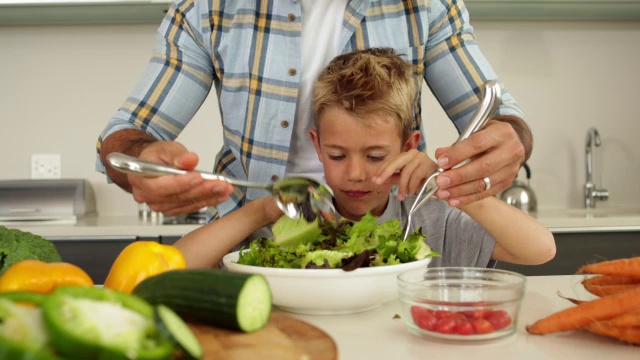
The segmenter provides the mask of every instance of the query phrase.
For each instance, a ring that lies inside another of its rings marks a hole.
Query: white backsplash
[[[595,126],[600,131],[603,145],[595,151],[595,184],[609,190],[610,196],[607,201],[598,203],[599,207],[630,207],[640,205],[640,128],[637,85],[640,73],[637,61],[640,57],[640,23],[584,22],[479,22],[474,24],[482,49],[525,112],[534,132],[535,142],[533,155],[529,162],[532,174],[531,184],[538,197],[539,208],[582,207],[582,187],[585,181],[585,138],[588,127]],[[94,171],[95,142],[106,121],[117,109],[133,87],[148,61],[157,25],[101,25],[97,26],[34,26],[0,27],[0,107],[2,115],[0,150],[3,154],[1,179],[29,178],[31,153],[62,154],[62,176],[66,178],[87,178],[93,183],[100,214],[137,214],[137,206],[129,194],[105,182],[104,176]],[[211,169],[215,155],[221,143],[221,129],[215,96],[210,96],[179,139],[201,156],[201,169]],[[439,146],[447,146],[458,137],[437,103],[425,87],[424,119],[430,155]]]

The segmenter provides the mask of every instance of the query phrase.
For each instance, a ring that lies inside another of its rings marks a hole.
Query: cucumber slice
[[[272,301],[270,288],[265,278],[259,275],[252,275],[247,278],[244,285],[238,294],[237,303],[237,320],[239,329],[246,332],[254,332],[264,327],[269,320],[271,311]]]
[[[201,359],[204,355],[203,349],[197,338],[188,326],[179,315],[175,313],[172,309],[164,305],[160,304],[154,309],[154,318],[158,327],[158,329],[183,350],[184,354],[190,359]]]

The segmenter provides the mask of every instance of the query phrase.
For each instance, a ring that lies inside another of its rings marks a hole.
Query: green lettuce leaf
[[[341,220],[334,226],[321,226],[317,222],[295,221],[284,216],[273,226],[274,240],[262,238],[253,241],[249,246],[248,251],[241,251],[238,263],[247,265],[282,268],[324,267],[328,264],[330,268],[342,268],[359,255],[368,250],[370,260],[366,266],[382,266],[409,262],[440,255],[428,246],[425,241],[426,237],[420,228],[411,234],[406,241],[403,241],[403,233],[400,222],[396,219],[379,224],[377,222],[378,218],[368,213],[360,221],[352,223],[346,220]]]

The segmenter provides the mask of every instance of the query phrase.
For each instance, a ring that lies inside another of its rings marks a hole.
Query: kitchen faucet
[[[584,189],[584,198],[585,208],[595,208],[595,200],[607,200],[609,195],[608,191],[605,189],[597,189],[593,179],[593,152],[594,146],[597,147],[601,146],[601,139],[598,130],[594,126],[588,129],[586,140],[586,183]]]

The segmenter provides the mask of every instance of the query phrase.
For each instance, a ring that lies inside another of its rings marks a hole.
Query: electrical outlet
[[[31,159],[31,179],[57,179],[61,178],[61,154],[32,154]]]

